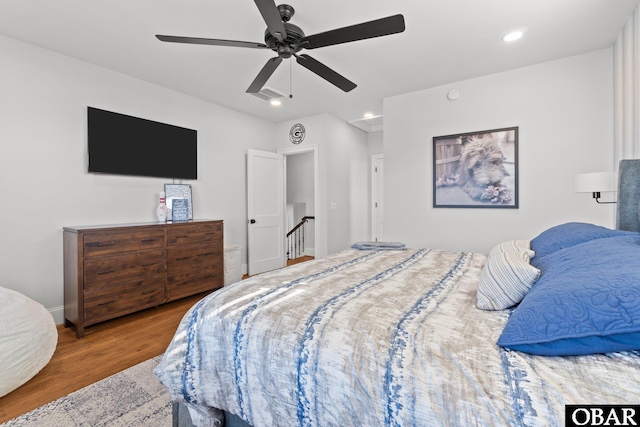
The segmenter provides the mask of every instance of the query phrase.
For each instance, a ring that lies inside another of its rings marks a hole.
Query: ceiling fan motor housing
[[[265,44],[271,49],[278,53],[279,56],[286,59],[304,48],[300,44],[300,42],[305,36],[303,31],[298,27],[288,22],[283,22],[286,30],[286,38],[281,42],[267,30],[265,30]]]

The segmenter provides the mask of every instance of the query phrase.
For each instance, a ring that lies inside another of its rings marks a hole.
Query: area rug
[[[168,392],[153,375],[153,370],[159,362],[161,355],[141,363],[40,407],[30,412],[1,424],[0,427],[92,427],[101,426],[120,427],[135,426],[152,427],[171,426],[172,421],[170,397]]]

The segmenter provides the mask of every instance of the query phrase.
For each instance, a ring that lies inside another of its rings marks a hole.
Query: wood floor
[[[301,256],[301,257],[293,259],[289,259],[287,262],[287,266],[288,266],[311,260],[315,259],[314,258],[313,256]]]
[[[204,293],[86,328],[83,339],[77,339],[72,329],[58,325],[58,344],[52,359],[45,368],[27,383],[0,399],[0,424],[79,389],[164,352],[173,336],[180,321],[189,308],[207,293]],[[313,257],[305,257],[289,261],[288,265],[313,259]]]

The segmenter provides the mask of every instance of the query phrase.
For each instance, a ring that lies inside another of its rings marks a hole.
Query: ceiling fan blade
[[[267,81],[282,61],[282,57],[276,57],[268,60],[265,65],[254,80],[246,91],[246,93],[258,93],[266,83]]]
[[[281,42],[285,39],[287,35],[286,30],[279,11],[273,0],[254,0],[254,1],[267,25],[269,32]]]
[[[303,38],[301,42],[305,49],[311,49],[355,41],[377,37],[399,33],[405,30],[404,16],[399,14],[384,18],[320,33]]]
[[[318,75],[347,93],[348,92],[354,89],[357,85],[308,55],[304,54],[300,55],[296,55],[296,60],[299,64]]]
[[[261,43],[250,42],[229,40],[204,38],[188,37],[161,35],[155,35],[158,39],[164,42],[210,45],[227,46],[233,47],[256,48],[261,49],[268,48],[265,44]]]

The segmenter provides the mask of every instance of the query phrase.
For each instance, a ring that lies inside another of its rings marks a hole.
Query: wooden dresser
[[[224,285],[223,260],[223,222],[218,220],[195,220],[186,222],[152,223],[73,227],[63,227],[64,267],[64,304],[65,326],[74,326],[78,338],[82,337],[87,326],[198,293],[220,288]]]

